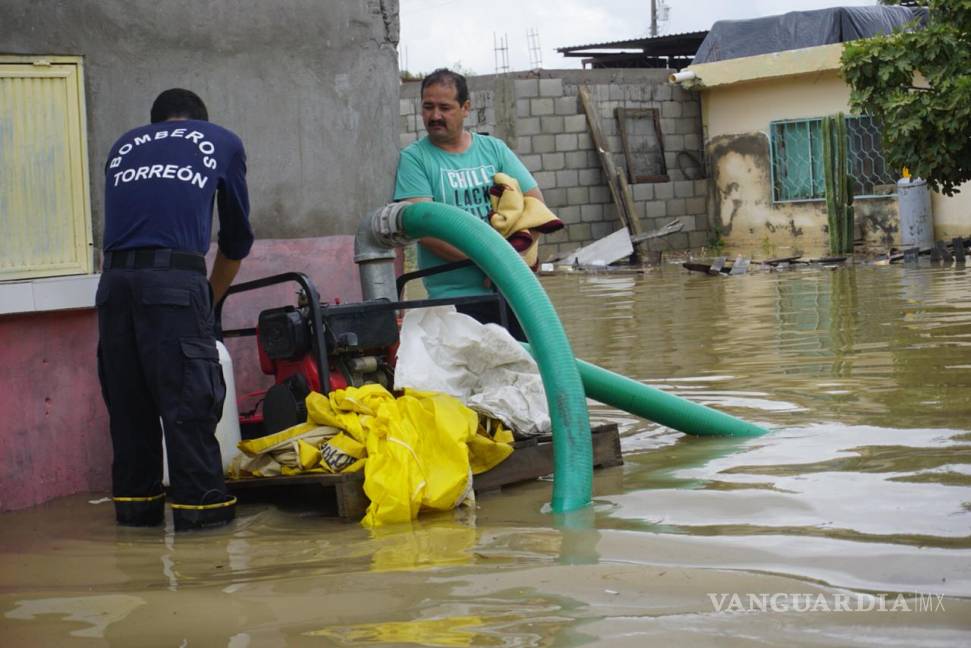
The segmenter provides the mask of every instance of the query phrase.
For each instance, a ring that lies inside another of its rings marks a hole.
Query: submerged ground
[[[643,275],[553,275],[543,279],[580,358],[775,429],[771,436],[749,440],[691,438],[592,403],[593,421],[615,421],[621,426],[626,466],[595,473],[595,506],[574,516],[548,514],[549,482],[535,482],[481,498],[476,510],[422,518],[412,527],[374,532],[328,519],[305,507],[246,505],[231,529],[181,535],[165,530],[118,529],[102,493],[63,498],[30,510],[0,516],[0,644],[7,646],[351,646],[355,645],[632,646],[678,641],[690,645],[958,646],[971,644],[971,272],[960,266],[808,268],[711,278],[670,265]]]

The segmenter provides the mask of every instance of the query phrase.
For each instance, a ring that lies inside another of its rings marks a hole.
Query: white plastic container
[[[238,452],[237,446],[241,439],[234,375],[233,363],[228,351],[222,342],[217,340],[216,344],[219,356],[219,360],[226,388],[226,394],[223,406],[222,415],[216,428],[215,435],[220,447],[224,475],[232,460]],[[168,473],[167,452],[163,442],[163,484],[167,486],[169,482]]]
[[[221,367],[226,389],[226,394],[221,418],[217,425],[215,434],[220,446],[224,475],[232,460],[239,451],[237,446],[241,439],[233,363],[228,351],[222,342],[217,340],[216,343]]]

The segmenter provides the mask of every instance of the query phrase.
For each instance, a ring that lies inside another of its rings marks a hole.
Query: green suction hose
[[[446,241],[468,256],[501,290],[533,346],[532,353],[536,359],[546,392],[553,431],[554,471],[552,509],[556,514],[582,508],[590,504],[592,492],[592,445],[588,410],[579,371],[568,339],[557,315],[545,292],[534,275],[518,255],[491,226],[455,207],[439,203],[423,202],[408,205],[401,212],[400,227],[410,238],[433,237]]]
[[[591,399],[688,434],[702,436],[753,437],[768,433],[765,429],[729,415],[683,398],[678,397],[584,361],[577,359],[576,363],[587,395]],[[532,353],[530,345],[523,345]]]

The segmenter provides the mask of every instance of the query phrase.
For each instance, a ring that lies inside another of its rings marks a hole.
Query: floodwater
[[[861,266],[835,269],[803,268],[733,277],[707,277],[671,265],[641,275],[569,274],[543,277],[579,358],[772,428],[770,435],[756,439],[692,438],[592,403],[591,419],[620,424],[626,465],[595,472],[593,507],[560,517],[548,513],[549,481],[533,482],[480,498],[477,510],[423,517],[411,527],[372,531],[322,517],[311,510],[258,504],[242,505],[238,521],[228,529],[176,535],[167,529],[117,529],[101,493],[64,498],[30,510],[0,516],[0,643],[4,646],[541,646],[746,645],[849,646],[971,646],[971,271],[961,267]]]

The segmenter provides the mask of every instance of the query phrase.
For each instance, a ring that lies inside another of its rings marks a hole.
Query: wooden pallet
[[[264,501],[300,508],[312,507],[325,514],[345,520],[358,520],[362,518],[370,502],[363,490],[364,476],[362,472],[343,474],[312,473],[300,475],[227,480],[228,489],[243,502]],[[474,477],[473,488],[478,493],[497,491],[506,486],[538,478],[553,473],[553,445],[549,436],[517,442],[513,453],[504,461],[492,469]],[[594,468],[605,468],[623,465],[617,424],[606,424],[592,429]]]

